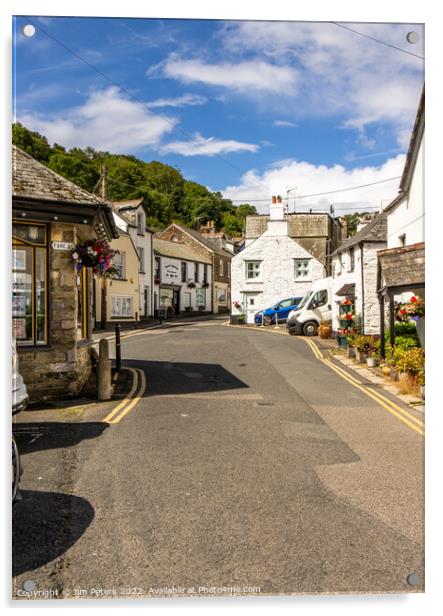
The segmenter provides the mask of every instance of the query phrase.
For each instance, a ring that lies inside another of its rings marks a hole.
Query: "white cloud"
[[[278,127],[296,127],[299,126],[295,123],[289,121],[283,120],[276,120],[273,122],[273,126]]]
[[[185,94],[175,98],[160,98],[146,103],[147,107],[151,108],[168,107],[172,107],[195,106],[204,105],[208,99],[204,96],[193,94]]]
[[[404,130],[410,130],[417,106],[424,75],[422,60],[362,37],[330,23],[274,22],[228,22],[221,28],[220,37],[227,53],[234,54],[241,58],[245,54],[255,53],[258,57],[286,67],[297,66],[300,75],[298,92],[291,106],[295,119],[305,116],[328,116],[339,114],[347,116],[346,127],[360,130],[360,141],[367,127],[373,122],[384,122],[391,125],[400,145],[404,143]],[[406,33],[411,30],[411,24],[346,24],[351,28],[419,55],[423,55],[424,27],[415,23],[413,29],[419,33],[420,43],[412,47],[406,40]],[[373,145],[369,139],[367,146]]]
[[[370,166],[347,169],[341,165],[328,166],[324,165],[314,165],[303,161],[289,160],[281,160],[279,166],[272,166],[261,174],[254,170],[250,170],[241,177],[241,184],[227,187],[221,191],[225,197],[254,204],[260,213],[268,213],[269,203],[260,201],[254,202],[253,199],[267,199],[271,195],[279,194],[284,196],[289,188],[297,187],[296,191],[291,191],[289,201],[290,211],[293,211],[295,195],[296,211],[319,210],[327,210],[333,203],[337,214],[344,214],[353,210],[379,207],[382,201],[384,206],[398,194],[399,179],[363,188],[314,197],[296,198],[305,195],[316,195],[320,193],[369,184],[390,178],[401,176],[405,159],[404,154],[388,160],[381,166]]]
[[[227,88],[234,91],[246,93],[257,92],[281,93],[283,91],[294,94],[298,84],[298,74],[296,68],[274,64],[259,59],[232,63],[226,62],[212,64],[199,59],[183,59],[172,53],[163,64],[155,66],[155,72],[160,71],[164,76],[178,80],[183,83],[203,83],[210,86],[217,86]],[[154,74],[151,69],[147,74]]]
[[[213,137],[205,138],[201,135],[197,133],[192,140],[186,141],[178,141],[167,143],[160,148],[161,154],[170,154],[168,153],[180,154],[184,156],[192,156],[199,155],[212,156],[228,152],[237,152],[244,151],[255,152],[259,149],[259,145],[246,143],[233,140],[227,140],[217,139]]]
[[[29,129],[38,131],[46,136],[51,143],[56,142],[67,147],[82,147],[91,146],[100,150],[107,150],[117,153],[125,153],[138,151],[146,147],[157,146],[165,134],[171,132],[178,120],[150,113],[143,104],[130,100],[122,95],[117,87],[111,87],[105,90],[93,92],[83,105],[65,110],[58,114],[44,116],[34,113],[25,113],[17,118]]]

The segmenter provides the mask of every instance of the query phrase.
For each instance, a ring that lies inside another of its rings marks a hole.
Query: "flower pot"
[[[358,363],[364,363],[366,360],[366,354],[362,351],[358,349],[356,349],[356,359]]]
[[[395,366],[391,366],[390,369],[390,378],[394,381],[398,381],[399,379],[399,374],[397,369]]]
[[[355,356],[355,347],[349,346],[347,348],[347,357],[350,358],[354,358]]]
[[[320,338],[325,339],[329,338],[331,336],[332,328],[328,325],[320,325],[318,329],[318,331]]]
[[[377,365],[377,359],[374,357],[367,357],[366,362],[368,367],[373,368],[375,368]]]
[[[346,348],[347,346],[347,339],[346,335],[340,334],[338,334],[337,339],[338,347],[341,348]]]
[[[391,367],[387,365],[383,365],[381,369],[382,374],[385,376],[389,377],[391,373]]]

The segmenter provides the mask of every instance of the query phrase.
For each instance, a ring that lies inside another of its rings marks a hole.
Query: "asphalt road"
[[[225,327],[219,319],[134,335],[122,342],[125,364],[145,370],[149,386],[140,402],[115,426],[101,422],[106,413],[95,408],[69,421],[35,424],[31,411],[21,418],[22,434],[18,437],[24,456],[23,499],[14,509],[14,596],[24,588],[52,592],[58,597],[163,596],[167,594],[209,595],[232,591],[241,594],[407,592],[424,590],[423,549],[423,438],[317,359],[303,339],[241,328]],[[409,574],[418,575],[418,585],[407,584]]]

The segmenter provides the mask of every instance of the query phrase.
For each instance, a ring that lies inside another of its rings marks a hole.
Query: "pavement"
[[[13,597],[17,598],[86,598],[238,595],[242,594],[365,593],[422,592],[424,588],[424,447],[422,413],[331,359],[316,340],[266,333],[261,328],[227,327],[223,319],[191,321],[122,336],[123,357],[132,393],[125,391],[114,416],[117,401],[79,410],[49,423],[30,411],[21,412],[18,438],[25,469],[21,486],[23,499],[13,508]],[[34,596],[23,590],[33,587]]]

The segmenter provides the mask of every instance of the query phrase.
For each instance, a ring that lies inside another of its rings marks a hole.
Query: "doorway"
[[[244,309],[246,317],[246,322],[249,324],[254,324],[254,318],[257,311],[259,310],[260,306],[259,304],[260,294],[259,292],[248,292],[244,294]]]
[[[175,315],[179,315],[180,313],[180,294],[179,290],[174,289],[173,292],[173,296],[172,303],[173,311]]]

